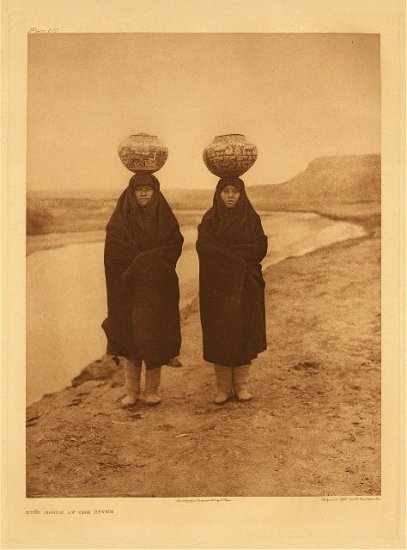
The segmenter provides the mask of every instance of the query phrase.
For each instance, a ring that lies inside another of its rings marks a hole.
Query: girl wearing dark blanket
[[[125,375],[127,395],[122,402],[127,405],[134,404],[139,397],[142,360],[146,368],[146,403],[152,405],[160,402],[159,389],[162,365],[181,366],[177,358],[180,348],[179,284],[175,268],[182,249],[183,241],[176,218],[161,192],[158,180],[150,174],[136,173],[130,180],[128,187],[119,198],[117,205],[107,225],[104,258],[107,292],[108,318],[101,324],[107,336],[107,354],[125,358]]]
[[[234,394],[239,401],[247,401],[252,398],[247,389],[251,361],[267,348],[265,330],[264,281],[260,263],[267,253],[267,238],[263,230],[260,218],[247,197],[243,181],[236,177],[220,179],[217,186],[212,207],[204,216],[198,228],[197,248],[200,264],[200,311],[203,336],[203,351],[205,360],[214,363],[218,392],[214,403],[223,404]]]

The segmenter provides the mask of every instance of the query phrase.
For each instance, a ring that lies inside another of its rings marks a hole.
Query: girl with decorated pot
[[[181,345],[179,303],[179,283],[175,267],[182,250],[183,240],[177,220],[161,192],[158,180],[150,173],[136,172],[123,192],[107,225],[104,258],[107,293],[108,317],[102,324],[107,337],[107,354],[124,358],[125,382],[127,395],[121,402],[126,405],[133,405],[139,399],[142,360],[146,367],[145,378],[146,404],[153,405],[160,403],[159,390],[162,366],[168,364],[176,367],[181,365],[177,358]]]
[[[199,280],[200,296],[200,311],[203,336],[203,354],[205,360],[214,364],[217,387],[216,404],[223,404],[234,394],[238,401],[247,401],[252,399],[247,387],[251,362],[258,354],[266,349],[264,290],[265,285],[262,273],[261,262],[267,252],[267,238],[263,230],[260,218],[247,197],[243,181],[237,177],[223,177],[218,182],[212,206],[205,214],[198,228],[197,250],[200,264]]]

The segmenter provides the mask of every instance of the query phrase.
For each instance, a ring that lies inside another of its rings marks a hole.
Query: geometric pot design
[[[229,134],[215,137],[211,144],[204,148],[203,159],[209,171],[219,177],[234,176],[239,176],[243,174],[253,165],[257,158],[257,149],[255,145],[248,142],[245,136],[241,134]]]
[[[119,145],[118,150],[119,157],[128,170],[135,172],[145,172],[152,173],[158,171],[165,163],[168,157],[168,149],[158,140],[157,136],[150,135],[145,133],[138,133],[130,136]]]

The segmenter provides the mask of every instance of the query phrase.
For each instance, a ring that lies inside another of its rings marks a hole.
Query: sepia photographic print
[[[379,32],[206,32],[64,32],[56,26],[46,32],[34,26],[27,31],[25,230],[25,388],[24,513],[55,516],[55,524],[71,514],[115,516],[118,505],[151,511],[153,506],[214,505],[221,507],[263,498],[320,500],[325,506],[364,501],[379,505],[385,496],[383,413],[383,369],[389,359],[383,341],[390,327],[383,298],[383,255],[390,230],[383,223],[383,41]],[[119,544],[163,546],[149,533]],[[243,547],[236,539],[228,543],[223,536],[211,547]],[[244,547],[266,547],[262,538]],[[193,537],[190,547],[202,547]],[[310,528],[315,540],[321,531]],[[48,544],[60,546],[51,535]],[[76,533],[72,548],[82,539]]]
[[[338,34],[29,34],[28,43],[27,300],[27,497],[138,497],[380,495],[380,41],[378,35]],[[213,202],[216,185],[222,180],[231,188],[243,181],[252,210],[243,205],[237,215],[217,202],[197,254],[197,227]],[[230,393],[228,376],[239,375],[248,368],[251,402],[212,403],[218,388],[226,396]],[[127,198],[115,206],[131,177],[130,194],[151,184],[162,199],[137,223],[140,206]],[[121,406],[126,386],[127,359],[143,360],[140,400]],[[161,366],[160,405],[151,409],[143,398],[144,374],[157,376]],[[179,281],[182,349],[177,348],[176,281],[170,265],[175,263]],[[250,228],[252,211],[260,215],[260,241]],[[252,269],[262,262],[265,290],[257,285]],[[177,235],[164,205],[165,198],[181,228]],[[164,366],[172,356],[178,356],[183,368]],[[256,258],[241,255],[235,246],[244,245]],[[146,249],[154,259],[132,261]],[[222,365],[217,382],[212,363]],[[121,282],[121,274],[128,268],[134,272]],[[265,303],[265,331],[259,301]]]

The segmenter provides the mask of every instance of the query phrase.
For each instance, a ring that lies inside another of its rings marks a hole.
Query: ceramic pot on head
[[[215,137],[211,144],[204,149],[203,155],[203,159],[209,171],[219,177],[236,176],[241,176],[253,165],[257,158],[257,149],[255,145],[248,142],[245,136],[241,134],[230,134]]]
[[[158,140],[157,136],[150,135],[145,133],[139,133],[130,136],[119,145],[118,150],[119,156],[124,165],[132,172],[145,172],[152,173],[158,171],[165,163],[168,157],[168,149]]]

